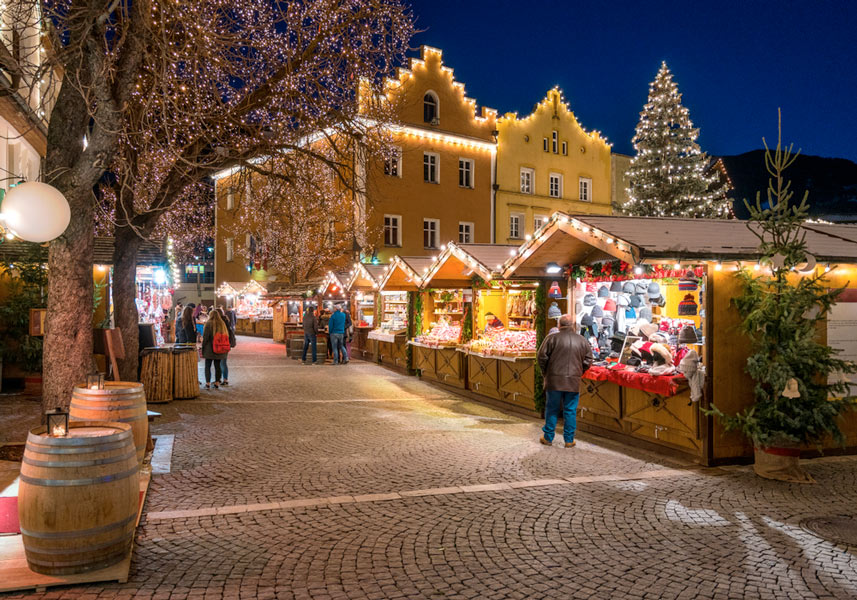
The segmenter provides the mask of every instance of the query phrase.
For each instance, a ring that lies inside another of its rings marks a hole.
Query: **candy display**
[[[416,337],[415,341],[419,343],[434,346],[455,346],[460,342],[462,328],[460,324],[435,323],[428,332]]]
[[[470,351],[480,354],[510,356],[521,356],[534,354],[536,350],[536,334],[535,330],[519,331],[512,331],[500,328],[485,332],[480,338],[471,342],[468,347]]]

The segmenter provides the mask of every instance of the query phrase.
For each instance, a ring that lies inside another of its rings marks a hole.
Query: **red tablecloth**
[[[601,366],[591,366],[582,376],[583,378],[598,381],[609,381],[618,385],[636,389],[665,396],[672,396],[678,393],[680,384],[687,382],[683,375],[665,376],[654,376],[647,373],[641,373],[620,369],[612,369]]]

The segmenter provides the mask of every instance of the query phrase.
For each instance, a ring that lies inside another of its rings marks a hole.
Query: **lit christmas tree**
[[[730,214],[730,204],[726,196],[727,188],[719,179],[716,173],[706,174],[709,159],[696,142],[700,130],[693,127],[688,111],[681,103],[681,95],[669,69],[664,61],[655,79],[650,85],[648,101],[644,107],[632,142],[637,152],[630,165],[628,176],[630,181],[629,198],[623,209],[629,215],[722,218]]]

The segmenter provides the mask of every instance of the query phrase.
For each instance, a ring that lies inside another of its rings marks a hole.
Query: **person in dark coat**
[[[230,348],[235,348],[236,344],[236,338],[234,333],[234,329],[229,319],[224,312],[223,308],[218,307],[216,310],[224,321],[227,328],[230,346]],[[228,376],[229,371],[227,361],[228,356],[221,359],[221,369],[222,377],[221,384],[225,386],[229,385]]]
[[[175,317],[173,321],[173,328],[175,336],[175,343],[183,343],[184,333],[182,329],[182,319],[183,307],[182,303],[177,303],[175,309]]]
[[[186,306],[182,314],[181,327],[183,334],[182,339],[182,343],[192,344],[196,344],[197,338],[197,333],[193,313],[193,308],[190,306]]]
[[[308,305],[303,316],[303,321],[304,341],[302,359],[303,364],[318,364],[317,353],[317,336],[319,329],[319,322],[314,308]],[[307,352],[310,345],[312,346],[312,363],[307,362]]]
[[[539,366],[544,375],[544,386],[546,391],[545,424],[540,443],[551,446],[554,436],[559,414],[563,412],[564,426],[563,435],[566,448],[575,446],[574,438],[576,427],[576,411],[579,399],[579,389],[581,376],[593,362],[591,346],[585,338],[574,331],[575,327],[572,317],[565,315],[561,317],[559,331],[547,336],[539,349],[537,358]]]
[[[227,358],[228,352],[228,348],[223,352],[216,352],[214,348],[215,335],[224,334],[228,335],[228,330],[226,324],[220,316],[218,312],[212,311],[207,320],[203,330],[202,343],[202,353],[205,360],[205,365],[204,372],[206,381],[205,386],[206,390],[210,387],[211,377],[211,367],[214,366],[215,378],[213,384],[214,389],[219,388],[222,374],[221,369],[221,361]]]

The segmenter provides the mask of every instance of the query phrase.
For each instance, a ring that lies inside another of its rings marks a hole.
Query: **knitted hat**
[[[656,364],[671,364],[673,359],[671,352],[667,347],[659,343],[653,343],[650,349]]]
[[[602,309],[596,304],[596,305],[592,307],[591,316],[594,318],[600,318],[604,316],[604,313]]]
[[[665,298],[661,295],[660,295],[656,297],[650,297],[649,302],[654,306],[658,306],[662,307],[666,305]]]
[[[638,295],[633,295],[630,299],[630,306],[635,308],[639,308],[645,305],[642,296]]]
[[[654,324],[650,323],[645,323],[639,326],[639,331],[642,336],[646,338],[650,335],[658,331],[658,326]]]
[[[610,338],[611,348],[613,352],[620,352],[623,346],[625,338],[625,334],[620,331],[615,331]]]
[[[561,317],[562,313],[558,306],[556,302],[552,302],[550,306],[548,312],[548,318],[557,319]]]
[[[680,291],[696,291],[698,288],[698,280],[692,270],[688,270],[683,277],[679,280],[679,284],[678,286]]]
[[[652,312],[650,308],[646,307],[642,307],[638,312],[638,319],[644,319],[649,322],[653,321],[652,320]]]
[[[617,293],[622,292],[622,288],[623,288],[622,282],[618,281],[613,281],[610,286],[609,291],[612,292]]]
[[[628,294],[634,294],[635,292],[635,287],[634,283],[630,281],[627,281],[623,284],[622,288],[622,292]]]
[[[584,314],[581,320],[581,325],[584,327],[591,327],[594,323],[594,321],[592,316],[588,314]]]
[[[660,332],[656,332],[649,335],[649,341],[656,343],[664,344],[665,345],[669,343],[667,336]]]
[[[595,297],[592,293],[588,293],[584,296],[583,300],[583,304],[586,308],[587,307],[595,306],[597,302]]]
[[[630,302],[628,296],[623,295],[619,295],[616,301],[618,306],[621,307],[626,307],[630,305]]]
[[[609,296],[609,288],[605,285],[601,285],[598,290],[597,295],[600,298],[608,298]]]
[[[562,294],[559,285],[557,281],[553,281],[549,289],[548,296],[551,298],[561,298]]]
[[[684,298],[678,305],[678,314],[682,316],[695,316],[697,313],[698,306],[694,300],[692,294],[686,294]]]
[[[604,312],[614,312],[618,309],[617,308],[616,302],[612,299],[608,298],[605,302],[603,308]]]
[[[692,326],[684,326],[680,331],[678,337],[678,343],[683,344],[695,344],[699,342],[696,332],[695,328]]]
[[[645,294],[647,290],[648,286],[647,282],[643,281],[638,281],[635,285],[635,293],[638,294]]]
[[[606,328],[611,327],[615,324],[615,319],[611,316],[604,316],[602,319],[602,326]]]
[[[658,297],[660,294],[660,288],[659,284],[655,282],[651,282],[648,286],[646,292],[648,297],[651,298]]]

